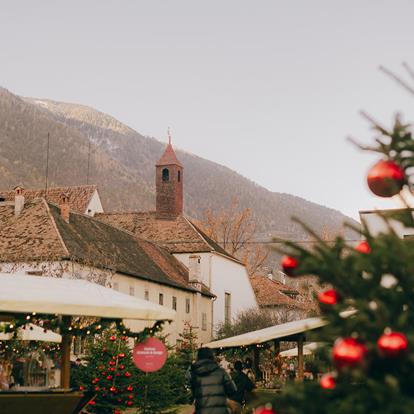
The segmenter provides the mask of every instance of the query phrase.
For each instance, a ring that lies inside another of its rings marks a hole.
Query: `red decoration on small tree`
[[[367,241],[363,240],[365,241],[361,241],[355,248],[355,250],[363,254],[368,254],[371,252],[371,248]]]
[[[322,292],[318,293],[318,298],[319,302],[325,305],[333,305],[337,304],[340,300],[340,295],[337,291],[333,289],[329,289],[329,290]]]
[[[281,265],[284,273],[289,276],[295,276],[295,272],[299,264],[298,260],[296,258],[289,256],[285,256],[282,258]]]
[[[335,364],[338,368],[350,367],[354,367],[362,364],[368,351],[364,345],[353,338],[344,338],[342,339],[338,339],[335,343],[332,352],[333,360]]]
[[[320,381],[320,386],[324,389],[334,389],[336,386],[336,381],[332,374],[326,374],[324,375],[323,375]]]
[[[273,409],[264,407],[263,408],[259,408],[255,410],[255,414],[276,414],[276,413]]]
[[[113,335],[111,336],[110,336],[109,340],[113,342],[116,341],[116,337],[117,336]]]
[[[128,371],[126,371],[124,375],[126,378],[127,378],[131,377],[132,374]]]
[[[381,354],[385,357],[390,358],[396,358],[401,356],[407,351],[408,345],[408,341],[406,337],[403,333],[397,332],[384,333],[378,340],[377,344]]]
[[[375,195],[382,197],[392,197],[400,192],[405,182],[405,177],[404,170],[397,164],[393,161],[387,161],[381,160],[374,165],[369,171],[367,177],[367,182],[370,189]]]

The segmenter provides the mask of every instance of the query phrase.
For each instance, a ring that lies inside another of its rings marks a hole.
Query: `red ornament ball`
[[[131,377],[132,374],[128,371],[126,371],[124,375],[124,376],[128,378]]]
[[[111,360],[110,362],[109,360],[109,365],[112,366],[113,366],[117,363],[115,361]]]
[[[276,414],[276,412],[270,408],[261,407],[261,409],[259,406],[259,408],[255,410],[255,414]]]
[[[119,353],[118,356],[120,358],[124,358],[125,357],[125,353]]]
[[[127,391],[131,392],[132,390],[133,392],[133,388],[130,384],[127,388]]]
[[[92,401],[89,401],[89,405],[96,405],[96,403],[93,399]]]
[[[112,335],[113,336],[110,336],[109,340],[113,342],[116,341],[116,336]]]
[[[121,363],[118,367],[119,370],[123,370],[125,367],[126,366],[122,364]]]
[[[298,260],[296,258],[289,256],[285,256],[282,258],[281,265],[284,273],[289,276],[295,276],[295,272],[299,264]]]
[[[122,414],[122,412],[120,410],[116,409],[115,409],[113,413],[114,414]]]
[[[354,249],[360,253],[364,254],[368,254],[371,252],[371,248],[368,242],[364,240],[365,241],[361,241]]]
[[[109,381],[113,379],[112,375],[109,375],[105,378]]]
[[[85,387],[81,385],[80,387],[79,385],[79,390],[82,391],[86,388]]]
[[[112,387],[111,386],[109,390],[114,393],[118,390],[115,388],[117,387],[113,386]]]
[[[133,401],[130,400],[126,402],[127,407],[128,406],[132,406],[134,404]]]
[[[322,292],[318,293],[318,298],[319,302],[325,305],[333,305],[337,304],[340,300],[340,296],[338,292],[337,291],[333,289],[329,289],[329,290]]]
[[[377,345],[381,353],[384,357],[391,358],[396,358],[401,356],[407,351],[408,345],[408,341],[406,337],[403,333],[397,332],[384,333],[378,340]]]
[[[130,394],[126,397],[131,400],[134,398],[134,395],[132,394]]]
[[[374,165],[369,171],[367,177],[367,182],[370,189],[375,195],[382,197],[392,197],[400,192],[405,182],[404,170],[393,161],[387,161],[381,160]]]
[[[324,389],[334,389],[336,386],[336,381],[332,374],[326,374],[324,375],[323,375],[320,381],[320,386]]]
[[[364,345],[353,338],[344,338],[342,339],[338,339],[335,343],[332,352],[333,360],[335,364],[338,368],[350,367],[354,367],[362,364],[368,351]]]

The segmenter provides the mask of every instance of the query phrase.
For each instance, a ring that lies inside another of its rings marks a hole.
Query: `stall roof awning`
[[[127,319],[153,321],[162,320],[174,320],[176,312],[171,309],[106,288],[100,285],[79,279],[68,279],[37,276],[25,276],[0,273],[0,313],[29,313],[34,312],[46,314],[55,314],[79,316],[90,316],[114,319]]]
[[[295,321],[273,326],[259,330],[250,332],[236,336],[208,343],[203,346],[213,348],[222,348],[246,346],[256,344],[260,344],[272,340],[285,338],[311,330],[319,328],[326,325],[327,321],[318,317]]]
[[[23,341],[38,341],[49,342],[62,343],[62,336],[50,330],[46,330],[40,327],[30,323],[18,329],[18,331],[16,339]],[[14,338],[13,333],[8,333],[0,332],[0,340],[5,341],[11,340]]]
[[[313,354],[320,345],[320,344],[316,342],[313,342],[308,344],[304,345],[303,350],[303,355],[309,355]],[[298,355],[298,347],[281,352],[280,355],[282,357],[297,357]]]

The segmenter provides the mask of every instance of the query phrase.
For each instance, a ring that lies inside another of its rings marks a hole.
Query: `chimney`
[[[70,210],[69,201],[69,195],[67,194],[62,194],[60,197],[60,205],[59,203],[61,217],[62,217],[65,222],[69,223]]]
[[[189,283],[194,285],[194,287],[201,289],[201,257],[198,255],[190,255],[189,258]]]
[[[17,186],[14,188],[15,196],[15,200],[14,205],[15,209],[15,216],[19,216],[22,211],[24,207],[24,203],[25,201],[23,193],[24,192],[24,188],[21,186]]]

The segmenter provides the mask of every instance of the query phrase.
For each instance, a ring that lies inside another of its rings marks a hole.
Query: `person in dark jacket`
[[[231,378],[217,363],[210,348],[201,348],[198,350],[197,361],[191,365],[190,374],[190,381],[192,393],[195,403],[195,414],[229,414],[227,402],[228,398],[234,398],[236,388]]]
[[[246,402],[246,397],[255,387],[255,385],[243,371],[243,365],[241,361],[236,361],[234,364],[234,370],[232,374],[232,378],[236,386],[237,390],[233,397],[235,401],[242,405]]]

